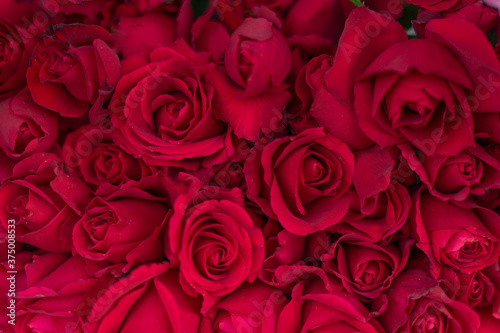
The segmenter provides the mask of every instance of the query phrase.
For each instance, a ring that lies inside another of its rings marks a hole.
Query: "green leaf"
[[[349,0],[357,7],[359,7],[364,6],[364,2],[359,0]]]

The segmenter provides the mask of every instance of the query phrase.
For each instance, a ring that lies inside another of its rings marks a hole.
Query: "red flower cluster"
[[[499,28],[497,11],[480,0],[407,0],[369,0],[357,9],[355,0],[236,0],[191,1],[127,0],[0,0],[0,264],[1,305],[8,313],[0,317],[0,332],[193,332],[450,332],[500,332],[500,54],[492,43]],[[398,22],[405,8],[416,8],[420,8],[411,28]]]

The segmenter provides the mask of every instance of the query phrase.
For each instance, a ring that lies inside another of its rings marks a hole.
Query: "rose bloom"
[[[271,86],[277,86],[282,83],[290,70],[291,62],[291,56],[289,48],[286,41],[279,31],[272,27],[272,23],[264,19],[254,19],[248,18],[232,33],[225,53],[224,60],[226,71],[233,81],[244,88],[243,96],[251,96],[260,94],[267,90]]]
[[[4,121],[0,122],[0,146],[9,158],[17,160],[26,157],[35,153],[47,151],[54,145],[58,136],[58,119],[56,114],[48,110],[37,105],[26,90],[16,95],[0,101],[0,108],[5,116]]]
[[[0,52],[0,100],[15,93],[26,84],[26,70],[28,67],[28,60],[30,56],[30,52],[38,36],[33,35],[25,29],[21,28],[24,23],[21,18],[32,16],[31,10],[24,5],[10,1],[2,1],[0,8],[0,45],[2,45]]]
[[[453,18],[464,19],[476,25],[483,31],[485,35],[488,35],[497,24],[499,20],[498,11],[485,5],[484,1],[477,0],[475,1],[469,1],[469,3],[463,7],[457,10],[440,12],[439,13],[424,9],[419,9],[417,19],[412,22],[415,31],[418,36],[425,37],[425,25],[430,21],[434,19],[447,18]]]
[[[321,257],[325,271],[334,274],[341,279],[344,286],[349,293],[360,298],[362,300],[371,300],[377,298],[383,290],[388,289],[395,277],[399,274],[406,264],[410,254],[410,247],[414,241],[410,239],[404,240],[397,243],[390,243],[383,246],[368,242],[351,239],[351,235],[346,235],[334,243],[325,255]]]
[[[415,39],[409,40],[402,26],[392,20],[362,7],[352,11],[346,23],[346,32],[342,35],[332,68],[325,77],[325,85],[316,95],[311,112],[318,124],[349,144],[351,148],[367,148],[373,141],[383,147],[409,142],[425,154],[455,155],[465,147],[474,145],[472,112],[497,112],[497,106],[500,102],[500,93],[497,88],[497,78],[500,73],[500,65],[491,45],[480,29],[471,23],[454,19],[433,20],[426,25],[426,39]],[[474,46],[467,44],[474,41]]]
[[[419,190],[413,196],[413,206],[409,221],[412,227],[413,238],[417,240],[417,247],[421,249],[430,260],[430,273],[435,277],[439,276],[442,265],[446,265],[466,273],[471,273],[484,268],[498,261],[500,253],[500,216],[495,212],[485,208],[479,207],[469,202],[459,203],[446,202],[432,196],[427,191]]]
[[[63,13],[67,15],[74,14],[81,14],[86,16],[90,18],[90,19],[94,19],[96,15],[115,2],[114,0],[88,0],[82,3],[78,0],[40,0],[37,4],[46,11],[52,16],[59,13]]]
[[[123,268],[124,273],[132,267],[147,262],[159,261],[164,259],[163,242],[163,233],[170,215],[171,203],[175,200],[174,193],[175,189],[180,186],[161,176],[144,177],[140,182],[129,182],[119,188],[105,183],[96,190],[94,199],[88,204],[82,217],[76,224],[73,230],[73,243],[76,251],[85,258],[97,261],[104,261],[117,264],[127,264]]]
[[[234,154],[231,138],[231,131],[226,124],[214,118],[212,110],[213,87],[205,82],[205,74],[214,65],[209,63],[207,54],[197,54],[180,40],[173,48],[157,48],[144,58],[131,58],[127,64],[128,71],[119,82],[110,104],[112,122],[115,127],[114,140],[135,157],[142,157],[148,165],[181,167],[187,169],[196,169],[202,166],[206,167],[224,162]]]
[[[453,11],[451,10],[456,10],[473,1],[474,0],[417,0],[409,0],[406,2],[435,12],[439,12],[448,10]]]
[[[500,188],[500,161],[490,154],[477,143],[475,147],[467,147],[456,155],[448,156],[436,155],[425,157],[417,156],[409,145],[401,145],[403,155],[409,163],[410,166],[420,178],[431,194],[443,200],[449,200],[451,199],[460,201],[465,199],[471,194],[478,195],[482,195],[491,189]]]
[[[244,205],[244,197],[241,191],[237,188],[230,190],[221,188],[205,187],[200,189],[199,184],[193,183],[192,187],[187,194],[179,197],[175,202],[173,215],[169,221],[169,229],[166,234],[165,251],[174,268],[179,266],[180,274],[180,282],[185,292],[194,296],[201,293],[204,297],[221,296],[230,293],[245,281],[252,282],[256,279],[264,257],[264,240],[261,230],[255,226]]]
[[[391,241],[400,230],[404,228],[411,206],[411,200],[406,187],[391,178],[395,163],[389,152],[374,146],[374,147],[355,152],[355,166],[353,178],[353,186],[349,191],[351,200],[349,210],[340,223],[331,227],[329,231],[345,235],[349,234],[356,235],[357,239],[375,243],[386,244]]]
[[[102,27],[78,24],[79,25],[69,25],[62,24],[53,26],[42,37],[32,53],[31,62],[26,74],[28,86],[33,98],[36,103],[65,117],[81,117],[90,111],[91,118],[97,117],[102,110],[102,105],[110,96],[120,76],[120,62],[117,55],[108,44],[111,38],[110,34]]]
[[[257,280],[251,284],[244,283],[237,289],[228,295],[211,307],[206,316],[202,317],[199,333],[224,332],[261,332],[263,333],[274,332],[276,323],[279,316],[288,299],[280,290],[269,286]]]
[[[257,203],[267,215],[279,221],[283,227],[292,233],[300,235],[306,235],[326,228],[340,221],[348,211],[350,199],[347,191],[351,184],[354,167],[354,161],[352,153],[344,143],[332,136],[324,133],[322,129],[317,128],[305,131],[295,136],[276,139],[263,146],[256,146],[251,153],[252,157],[248,158],[244,168],[245,176],[248,189],[247,194],[249,199]]]
[[[77,175],[81,175],[87,183],[97,186],[106,183],[114,185],[120,185],[131,180],[137,181],[145,177],[152,175],[153,169],[145,164],[143,160],[139,158],[135,158],[126,152],[112,141],[110,130],[103,129],[98,126],[90,126],[83,126],[67,135],[63,147],[61,155],[67,167],[76,172]]]
[[[413,269],[403,273],[396,279],[386,295],[388,300],[386,309],[377,319],[382,325],[387,333],[418,332],[469,333],[476,332],[480,322],[477,313],[460,301],[449,298],[434,279],[425,271],[418,269]]]
[[[34,255],[32,261],[24,265],[27,284],[26,288],[20,288],[16,290],[16,304],[17,312],[15,328],[17,332],[82,332],[80,317],[83,313],[78,305],[85,297],[88,290],[97,282],[97,278],[92,277],[92,272],[88,270],[84,259],[78,256],[73,256],[66,254],[44,253],[46,254]]]
[[[282,276],[297,282],[292,288],[290,300],[281,311],[277,324],[276,332],[280,333],[291,332],[313,332],[317,331],[346,333],[351,332],[379,333],[384,332],[382,327],[376,320],[372,318],[369,312],[357,298],[343,290],[341,282],[331,276],[327,276],[324,271],[316,267],[296,265],[298,266],[282,266]]]
[[[132,1],[121,2],[112,13],[110,18],[112,24],[113,38],[114,44],[120,55],[121,59],[126,59],[154,47],[165,46],[169,46],[174,43],[176,39],[181,38],[189,40],[190,29],[192,25],[192,19],[189,1],[130,0]]]
[[[90,309],[83,317],[84,322],[83,326],[84,332],[105,332],[109,333],[128,332],[137,332],[143,330],[151,332],[177,332],[194,333],[198,332],[201,318],[200,312],[201,306],[201,298],[192,297],[185,294],[179,284],[179,272],[169,269],[168,263],[155,263],[153,264],[139,266],[124,278],[117,280],[105,276],[99,280],[89,292],[87,299],[83,301],[77,306],[83,310]],[[90,304],[87,300],[93,300]]]
[[[480,271],[477,271],[469,274],[454,270],[448,267],[444,266],[438,279],[441,286],[448,296],[452,299],[458,300],[466,304],[472,308],[479,308],[491,305],[495,292],[495,287],[494,285],[487,275]],[[500,314],[496,314],[497,318]]]
[[[290,97],[288,86],[283,82],[290,70],[291,58],[289,46],[281,33],[274,28],[271,22],[263,18],[255,19],[248,18],[231,36],[224,55],[224,68],[220,66],[211,71],[207,76],[207,80],[214,88],[213,110],[216,117],[228,123],[234,130],[236,136],[252,141],[257,141],[262,135],[267,136],[272,132],[280,129],[279,124],[283,118],[283,111]]]
[[[71,230],[83,212],[87,204],[92,198],[92,192],[85,182],[80,179],[67,175],[63,170],[62,162],[56,155],[48,153],[37,153],[20,161],[14,166],[11,177],[4,181],[0,189],[0,221],[7,231],[7,221],[13,217],[16,221],[16,241],[26,243],[51,252],[70,252],[72,245]]]
[[[331,67],[333,57],[327,54],[323,54],[312,59],[301,68],[295,80],[295,93],[298,99],[299,100],[293,99],[289,105],[289,109],[286,115],[292,131],[294,133],[298,133],[308,128],[318,127],[315,121],[310,114],[310,108],[312,104],[314,96],[323,84],[325,74]]]

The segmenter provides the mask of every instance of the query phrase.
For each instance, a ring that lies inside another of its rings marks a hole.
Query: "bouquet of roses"
[[[126,332],[229,332],[366,332],[500,332],[500,45],[496,42],[500,27],[497,0],[341,0],[0,0],[0,277],[0,332]]]

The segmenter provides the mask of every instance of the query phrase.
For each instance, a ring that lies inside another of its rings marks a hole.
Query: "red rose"
[[[128,264],[122,268],[124,272],[137,265],[148,262],[164,260],[163,243],[163,234],[166,222],[170,216],[167,201],[174,201],[176,197],[171,197],[169,192],[173,192],[176,184],[163,178],[153,176],[137,182],[130,182],[119,188],[106,184],[102,185],[95,193],[96,197],[87,205],[85,212],[73,229],[73,240],[76,251],[85,258],[119,264]]]
[[[310,60],[299,72],[295,81],[295,93],[299,100],[293,100],[289,104],[290,110],[286,113],[292,132],[297,133],[308,128],[317,127],[316,121],[310,116],[310,108],[312,104],[314,96],[323,84],[325,73],[331,68],[331,64],[333,60],[331,56],[324,54]]]
[[[401,274],[393,283],[387,294],[388,301],[387,307],[380,317],[377,318],[385,329],[387,333],[406,332],[445,332],[453,333],[457,332],[469,333],[476,332],[480,322],[477,314],[466,305],[456,300],[448,298],[444,291],[440,288],[437,281],[430,277],[428,273],[422,270],[414,269]]]
[[[244,169],[248,189],[247,194],[250,199],[258,204],[266,214],[280,222],[284,228],[294,234],[305,235],[324,229],[339,222],[347,212],[350,200],[347,191],[351,184],[354,167],[354,161],[352,153],[344,143],[317,128],[302,132],[296,136],[276,139],[263,146],[257,145],[251,152],[252,156],[247,159]]]
[[[123,76],[118,84],[110,105],[113,125],[117,128],[115,141],[135,157],[141,156],[148,165],[176,166],[188,169],[196,169],[201,166],[205,167],[224,162],[234,153],[231,140],[231,132],[224,123],[215,119],[212,112],[213,87],[205,81],[205,75],[212,66],[204,54],[197,54],[184,43],[179,41],[174,48],[156,48],[148,57],[146,65],[139,61],[131,66],[132,70]]]
[[[276,333],[295,332],[308,332],[316,330],[326,332],[338,332],[342,333],[353,332],[380,333],[384,331],[378,322],[370,316],[368,311],[357,298],[345,292],[340,281],[326,275],[320,268],[308,266],[283,266],[283,275],[292,278],[297,275],[296,285],[292,288],[291,298],[282,311],[277,323]]]
[[[271,87],[261,94],[256,96],[242,97],[243,89],[231,80],[223,68],[219,66],[208,73],[206,81],[214,87],[214,97],[212,106],[214,114],[216,118],[228,123],[234,130],[235,135],[240,138],[255,142],[262,137],[270,136],[272,132],[284,132],[286,128],[282,122],[284,116],[283,111],[287,104],[291,95],[287,90],[288,86],[284,83],[276,87]]]
[[[432,196],[425,191],[419,190],[414,194],[412,211],[410,215],[410,222],[412,226],[413,236],[417,241],[417,246],[428,256],[430,263],[430,272],[436,279],[443,264],[466,273],[472,273],[496,262],[500,254],[500,216],[491,210],[465,202],[458,207],[458,203],[446,202]]]
[[[449,10],[455,10],[475,1],[476,0],[408,0],[407,2],[414,5],[419,6],[423,8],[431,10],[435,12],[439,12]]]
[[[4,121],[0,122],[0,146],[9,157],[13,159],[18,159],[23,158],[35,153],[47,151],[52,147],[58,137],[58,120],[57,115],[41,107],[34,103],[29,93],[25,91],[11,97],[0,101],[0,108],[5,116]]]
[[[13,2],[7,1],[3,1],[0,10],[0,42],[3,46],[0,50],[0,57],[2,60],[0,63],[0,99],[3,99],[21,89],[26,83],[26,76],[25,76],[31,49],[37,38],[33,38],[27,30],[17,26],[22,22],[16,22],[21,20],[16,17],[12,20],[13,16],[23,14],[29,17],[29,11],[25,11],[23,7],[16,4],[14,7]]]
[[[327,98],[332,104],[328,110],[312,108],[311,112],[320,125],[324,126],[334,135],[354,130],[345,141],[358,148],[366,148],[370,141],[361,140],[364,135],[384,147],[409,142],[426,154],[455,155],[465,147],[474,145],[472,112],[496,112],[500,97],[497,79],[500,73],[498,60],[489,42],[480,30],[471,23],[452,19],[430,21],[426,27],[426,39],[408,39],[404,30],[398,23],[364,8],[357,8],[351,14],[346,24],[346,29],[340,41],[334,64],[325,79],[326,87],[321,98]],[[343,118],[342,122],[336,122],[337,118]],[[466,44],[473,41],[475,46]]]
[[[236,136],[252,141],[257,141],[262,135],[267,136],[272,132],[285,129],[281,124],[283,117],[283,111],[291,95],[286,91],[288,87],[283,81],[290,70],[291,62],[290,50],[283,36],[265,19],[253,19],[249,18],[233,33],[227,47],[224,58],[225,70],[220,66],[211,71],[207,76],[207,80],[214,88],[213,110],[216,117],[226,122],[234,129]]]
[[[144,177],[151,176],[153,172],[152,168],[146,165],[142,159],[133,157],[122,149],[112,141],[111,136],[108,130],[103,130],[97,126],[84,126],[67,135],[62,151],[62,157],[66,166],[76,171],[77,174],[82,176],[87,183],[97,186],[106,183],[114,185],[120,185],[131,180],[138,181]]]
[[[209,7],[204,14],[196,19],[191,28],[192,38],[191,37],[193,48],[199,52],[206,51],[211,53],[211,61],[218,64],[222,64],[224,61],[224,53],[230,40],[230,36],[227,30],[221,23],[209,19],[214,15],[215,7],[221,1],[212,1],[209,5]]]
[[[177,11],[179,3],[172,1],[168,2],[131,0],[135,7],[127,4],[121,4],[116,11],[115,15],[118,16],[115,20],[112,29],[114,33],[112,36],[119,53],[124,60],[154,47],[165,46],[169,46],[174,43],[176,39],[181,38],[188,40],[189,30],[191,26],[192,14],[189,7],[190,1],[183,1],[179,11]],[[148,11],[141,13],[147,7],[152,7],[158,4],[158,7],[152,12]]]
[[[465,273],[454,270],[448,267],[444,266],[438,279],[442,288],[451,299],[459,300],[472,308],[478,308],[490,305],[493,301],[493,297],[495,292],[495,288],[492,282],[485,274],[480,271],[477,271],[470,274]]]
[[[16,318],[18,306],[10,304],[10,293],[9,289],[16,289],[16,291],[20,291],[26,289],[28,285],[28,282],[25,270],[26,264],[32,263],[35,252],[25,251],[21,251],[21,247],[17,245],[15,257],[15,264],[14,268],[16,272],[14,280],[12,277],[12,273],[13,268],[9,266],[8,257],[7,237],[5,237],[5,247],[3,243],[3,235],[7,236],[7,233],[3,231],[3,227],[0,225],[0,232],[2,239],[0,243],[1,250],[6,254],[0,258],[0,289],[2,292],[0,295],[0,302],[6,305],[5,315],[0,318],[0,330],[3,330],[2,333],[14,333],[16,326],[9,324],[9,321]],[[16,324],[20,321],[14,321]],[[19,303],[17,299],[15,303]]]
[[[200,311],[202,299],[189,296],[183,293],[178,281],[179,277],[178,272],[169,269],[168,263],[157,263],[137,267],[127,276],[115,282],[104,277],[89,291],[89,298],[95,301],[88,316],[84,316],[84,323],[83,327],[85,332],[106,332],[110,333],[127,332],[136,332],[142,330],[146,330],[150,332],[177,332],[194,333],[198,332],[201,318]],[[81,303],[80,308],[86,308],[87,304]]]
[[[244,89],[242,97],[248,97],[258,95],[266,91],[272,86],[277,86],[282,83],[290,70],[291,64],[291,54],[287,43],[283,36],[275,29],[273,28],[271,23],[265,19],[253,19],[249,18],[243,22],[243,24],[235,30],[231,36],[224,58],[225,67],[228,74],[234,82]]]
[[[498,22],[498,12],[495,10],[487,6],[481,1],[475,1],[457,10],[450,11],[446,11],[438,13],[424,9],[420,9],[416,20],[412,21],[412,24],[417,34],[422,37],[425,37],[425,26],[430,20],[444,18],[453,18],[464,19],[476,25],[483,31],[485,35],[488,35]]]
[[[204,333],[218,332],[220,330],[227,332],[263,332],[267,333],[274,332],[277,320],[283,308],[288,300],[281,290],[266,285],[259,281],[250,284],[244,283],[236,290],[211,307],[206,316],[207,317],[203,317],[199,332]]]
[[[27,287],[22,289],[18,289],[16,305],[17,309],[16,328],[19,327],[18,332],[30,331],[63,332],[82,332],[78,305],[84,298],[87,292],[97,281],[86,268],[85,260],[78,256],[73,256],[62,254],[47,253],[40,255],[34,255],[32,262],[26,264],[24,271],[26,275]]]
[[[41,39],[35,48],[31,60],[31,64],[26,73],[28,86],[35,102],[40,105],[67,117],[80,117],[86,114],[92,106],[91,117],[97,117],[102,109],[102,105],[111,94],[120,76],[120,63],[117,55],[108,44],[111,38],[110,34],[100,26],[76,25],[62,25],[54,25]]]
[[[113,4],[116,0],[88,0],[83,3],[78,0],[41,0],[36,3],[52,16],[59,13],[63,13],[67,15],[72,14],[80,14],[88,16],[90,19],[94,19],[97,14],[102,11],[107,7]]]
[[[322,53],[330,53],[334,48],[343,30],[345,19],[354,6],[349,1],[327,0],[316,1],[312,3],[306,0],[300,0],[295,2],[288,12],[284,24],[283,31],[292,47],[296,47],[302,50],[308,50],[307,54],[316,56]]]
[[[390,243],[383,246],[368,242],[355,240],[349,234],[342,237],[330,247],[327,254],[321,257],[325,271],[332,273],[342,280],[343,285],[349,293],[365,301],[376,299],[382,291],[389,288],[392,282],[405,266],[410,254],[410,247],[414,241],[408,239],[397,243]]]
[[[401,147],[403,155],[409,163],[410,167],[415,171],[431,194],[443,200],[447,200],[452,199],[460,201],[466,199],[469,194],[482,195],[490,189],[500,188],[500,161],[496,159],[478,145],[474,147],[468,147],[457,154],[452,156],[433,155],[424,157],[413,152],[411,147],[405,145]]]
[[[166,253],[173,266],[179,265],[181,285],[186,292],[191,295],[201,294],[205,296],[220,296],[230,293],[245,281],[252,282],[256,279],[264,257],[264,241],[261,230],[256,227],[244,207],[244,198],[240,190],[236,188],[230,191],[226,189],[208,187],[199,191],[195,184],[188,194],[182,196],[175,202],[174,213],[169,222],[168,241],[166,245]]]
[[[7,230],[8,219],[16,219],[16,241],[26,243],[47,251],[56,252],[69,252],[72,245],[71,230],[92,197],[91,191],[85,183],[79,179],[71,177],[63,172],[62,161],[55,155],[47,153],[38,153],[22,160],[15,165],[12,176],[0,186],[0,221]]]
[[[353,178],[353,186],[350,190],[351,203],[349,211],[339,224],[332,227],[331,231],[347,235],[355,234],[358,239],[386,244],[394,238],[396,233],[404,228],[411,206],[411,200],[407,190],[403,185],[393,180],[392,175],[394,168],[394,161],[388,152],[376,147],[355,152],[355,166]]]

